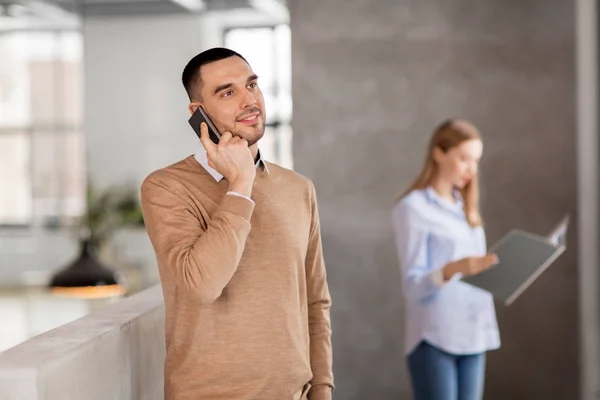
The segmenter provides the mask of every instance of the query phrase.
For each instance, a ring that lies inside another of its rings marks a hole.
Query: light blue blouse
[[[461,281],[461,274],[455,274],[446,284],[441,277],[441,269],[450,262],[472,256],[483,256],[486,252],[485,234],[482,227],[472,228],[465,218],[462,201],[457,191],[457,200],[453,203],[441,197],[430,187],[423,190],[414,190],[398,202],[393,211],[393,221],[397,251],[401,267],[406,304],[405,311],[405,351],[408,355],[423,340],[451,354],[476,354],[501,347],[493,299],[490,293]]]

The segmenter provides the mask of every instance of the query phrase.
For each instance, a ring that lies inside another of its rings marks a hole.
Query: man
[[[166,326],[165,396],[169,400],[228,399],[235,400],[316,400],[331,399],[333,386],[330,316],[330,298],[323,259],[315,191],[311,181],[298,174],[262,160],[257,145],[265,130],[265,107],[257,76],[242,56],[228,49],[214,48],[195,56],[184,69],[182,79],[190,100],[189,113],[202,106],[222,135],[217,146],[210,140],[206,125],[201,123],[201,147],[195,155],[153,173],[142,183],[142,205],[146,227],[157,256],[165,302]]]

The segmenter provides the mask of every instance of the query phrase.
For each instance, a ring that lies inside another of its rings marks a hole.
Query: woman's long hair
[[[459,119],[451,119],[445,121],[435,130],[428,147],[426,160],[421,172],[413,183],[402,193],[401,198],[414,190],[426,189],[431,183],[437,171],[438,166],[434,160],[433,155],[434,148],[439,148],[441,151],[446,152],[466,141],[476,139],[482,140],[479,132],[475,126],[467,121]],[[464,203],[464,213],[469,224],[473,227],[480,226],[482,222],[479,210],[479,198],[478,175],[477,173],[471,181],[460,190]]]

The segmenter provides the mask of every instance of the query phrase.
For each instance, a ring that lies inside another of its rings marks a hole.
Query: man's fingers
[[[216,170],[216,166],[210,157],[211,156],[207,157],[208,163],[208,165],[212,168]]]
[[[209,136],[208,129],[206,123],[202,122],[200,126],[200,130],[201,134],[200,140],[204,148],[207,152],[208,153],[213,151],[216,146],[215,145],[211,140]]]
[[[221,136],[218,144],[223,146],[225,145],[231,140],[233,136],[230,132],[226,131]]]
[[[233,136],[231,140],[229,140],[229,144],[232,145],[241,146],[239,147],[247,148],[248,146],[248,141],[245,139],[239,136]]]

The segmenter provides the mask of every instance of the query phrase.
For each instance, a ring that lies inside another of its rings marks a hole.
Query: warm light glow
[[[95,286],[79,287],[52,287],[51,292],[57,296],[74,298],[95,299],[112,297],[124,295],[126,290],[125,286],[116,284],[114,285]]]

